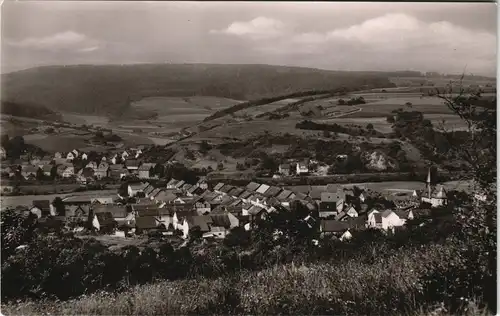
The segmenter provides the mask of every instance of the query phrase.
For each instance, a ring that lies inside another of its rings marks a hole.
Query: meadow
[[[31,206],[34,200],[48,200],[53,201],[57,197],[64,198],[70,196],[83,196],[87,195],[104,196],[114,196],[118,193],[116,189],[111,189],[109,190],[103,190],[87,191],[75,192],[59,194],[28,195],[14,196],[1,196],[1,208],[4,209],[9,207],[24,206]]]

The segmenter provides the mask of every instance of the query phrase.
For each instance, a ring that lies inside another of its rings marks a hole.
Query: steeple
[[[431,176],[430,167],[428,170],[427,180],[426,183],[427,181],[428,197],[430,200],[431,196]]]

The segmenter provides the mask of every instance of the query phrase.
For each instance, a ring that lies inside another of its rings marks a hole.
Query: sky
[[[35,1],[7,1],[1,6],[1,73],[44,65],[89,64],[175,63],[266,64],[310,67],[335,70],[377,70],[384,71],[403,70],[436,71],[444,73],[463,73],[496,76],[496,58],[497,9],[495,3],[463,3],[287,2],[203,2]]]

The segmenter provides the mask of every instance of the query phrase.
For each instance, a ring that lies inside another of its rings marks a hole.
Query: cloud
[[[57,33],[49,36],[41,37],[31,37],[16,41],[6,41],[11,46],[26,49],[30,49],[48,51],[60,51],[69,50],[83,52],[88,52],[96,50],[99,48],[97,41],[77,32],[71,31],[64,31],[66,32]]]
[[[254,39],[269,39],[279,37],[285,33],[285,24],[279,20],[265,17],[257,17],[250,21],[244,22],[239,22],[239,21],[231,23],[228,27],[222,30],[212,30],[211,33],[219,33],[231,35],[244,37],[248,37]]]
[[[496,67],[496,35],[483,31],[471,30],[445,21],[425,22],[409,15],[396,13],[373,18],[348,27],[335,29],[324,32],[310,32],[281,34],[271,42],[255,43],[253,47],[257,51],[264,54],[282,55],[284,59],[294,55],[300,55],[301,61],[307,61],[308,55],[312,65],[320,63],[339,69],[347,65],[352,68],[361,67],[368,69],[412,69],[447,71],[452,72],[461,71],[467,63],[469,71],[486,72],[491,73]]]

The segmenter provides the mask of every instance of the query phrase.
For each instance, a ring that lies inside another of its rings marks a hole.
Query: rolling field
[[[350,188],[354,186],[362,187],[369,190],[381,192],[388,191],[395,191],[402,190],[400,191],[411,190],[422,190],[426,188],[425,179],[422,179],[422,181],[395,181],[363,183],[339,184],[338,187],[346,188]],[[461,190],[466,191],[470,189],[472,182],[469,180],[463,180],[461,181],[452,181],[441,183],[447,191],[453,190]],[[326,186],[312,186],[302,185],[300,186],[289,186],[286,188],[296,192],[306,193],[312,190],[326,190]]]
[[[60,194],[40,195],[34,195],[12,196],[1,196],[1,208],[4,209],[8,207],[23,206],[31,206],[34,199],[35,200],[48,200],[53,201],[55,197],[59,197],[64,198],[70,196],[92,195],[99,196],[116,196],[117,192],[117,189],[107,190],[87,191]]]

